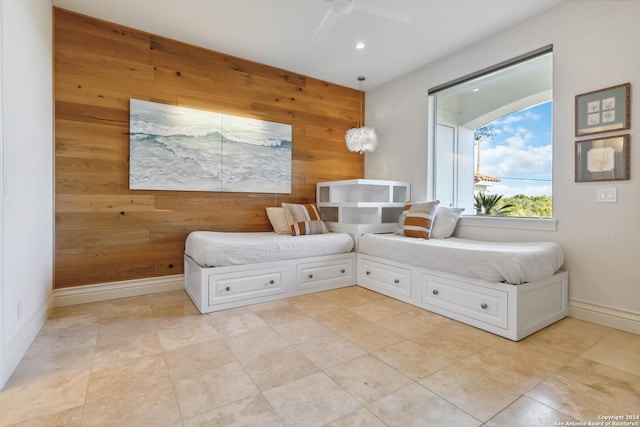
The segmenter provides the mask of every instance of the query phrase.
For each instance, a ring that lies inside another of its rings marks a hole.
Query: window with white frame
[[[501,216],[552,218],[552,47],[548,46],[536,51],[429,90],[433,124],[432,171],[433,194],[441,206],[464,207],[466,214]]]

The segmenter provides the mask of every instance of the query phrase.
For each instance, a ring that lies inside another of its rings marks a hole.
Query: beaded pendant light
[[[346,132],[345,137],[347,147],[350,151],[362,154],[366,152],[373,152],[377,146],[377,135],[375,131],[372,127],[366,127],[362,122],[359,127],[350,129]],[[361,98],[360,118],[362,118],[363,102],[364,93],[363,88],[364,76],[358,76],[358,81],[360,82]]]

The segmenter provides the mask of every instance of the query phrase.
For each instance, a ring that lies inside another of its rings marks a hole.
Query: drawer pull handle
[[[341,273],[343,274],[347,272],[346,271],[345,269],[341,269]]]
[[[482,309],[485,309],[489,306],[485,303],[482,303],[481,306]]]
[[[439,293],[439,291],[438,290],[434,290],[432,291],[433,295],[438,295]]]
[[[228,293],[230,291],[230,287],[226,287],[225,289]]]
[[[313,278],[313,274],[309,274],[308,277],[308,278],[312,279]]]
[[[370,271],[365,271],[367,272],[364,274],[369,275],[372,273]]]
[[[394,279],[394,283],[397,284],[401,281],[398,279]]]
[[[275,283],[274,280],[270,280],[269,283],[271,285],[273,285]]]

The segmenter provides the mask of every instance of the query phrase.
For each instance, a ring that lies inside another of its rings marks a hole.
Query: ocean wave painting
[[[134,99],[130,99],[130,163],[129,188],[135,190],[213,191],[234,192],[291,193],[291,179],[292,129],[290,125]]]

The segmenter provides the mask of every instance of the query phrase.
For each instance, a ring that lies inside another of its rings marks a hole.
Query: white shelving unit
[[[410,186],[409,182],[365,179],[354,179],[316,183],[316,201],[322,217],[330,231],[348,233],[352,235],[357,246],[359,237],[366,233],[392,233],[396,228],[398,219],[402,211],[404,204],[410,197]]]

